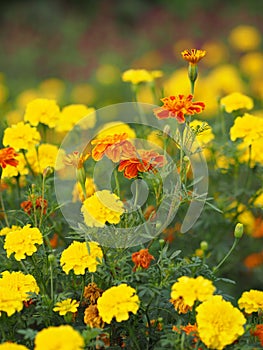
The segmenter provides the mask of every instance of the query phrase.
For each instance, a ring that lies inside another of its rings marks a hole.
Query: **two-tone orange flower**
[[[129,179],[137,177],[139,172],[148,172],[150,171],[155,172],[157,167],[162,167],[166,164],[166,160],[164,156],[159,154],[159,153],[151,150],[147,150],[139,149],[132,154],[121,160],[117,171],[124,171],[124,176]]]
[[[205,104],[202,102],[192,102],[193,97],[194,96],[190,94],[187,96],[181,95],[175,96],[171,96],[162,98],[163,106],[154,109],[155,116],[159,119],[174,118],[180,123],[185,123],[185,115],[192,115],[201,113],[205,109]]]
[[[132,144],[127,140],[129,134],[125,133],[121,133],[123,134],[119,134],[109,135],[104,138],[94,139],[96,140],[91,141],[91,144],[95,146],[92,151],[92,156],[94,160],[98,161],[105,155],[111,160],[116,163],[119,162],[122,153],[126,148],[130,149],[131,147],[133,148]]]
[[[137,271],[135,270],[139,267],[145,268],[143,269],[148,269],[152,260],[154,260],[154,257],[149,253],[148,249],[142,249],[138,252],[136,252],[132,254],[132,261],[133,261],[135,265],[133,269],[133,271]]]
[[[204,50],[192,49],[190,50],[185,50],[181,52],[182,57],[187,61],[189,62],[189,64],[195,65],[206,55],[206,51]]]
[[[43,213],[45,216],[48,205],[48,204],[47,200],[42,198],[42,196],[40,196],[36,198],[35,199],[33,195],[31,196],[29,196],[28,200],[24,201],[20,204],[21,208],[28,214],[31,215],[33,208],[33,212],[35,210],[43,210]]]
[[[12,147],[8,147],[6,148],[0,149],[0,165],[2,168],[6,168],[7,164],[8,165],[15,167],[19,164],[17,163],[19,163],[17,159],[14,158],[18,156],[18,155]]]

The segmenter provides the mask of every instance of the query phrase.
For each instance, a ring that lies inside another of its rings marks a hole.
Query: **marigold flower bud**
[[[242,236],[244,231],[244,227],[242,223],[237,223],[235,228],[234,233],[235,238],[236,238],[240,239]]]
[[[200,244],[200,248],[204,251],[206,251],[208,248],[208,243],[206,241],[202,241]]]

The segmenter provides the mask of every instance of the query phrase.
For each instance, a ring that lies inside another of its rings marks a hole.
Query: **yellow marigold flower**
[[[84,347],[84,340],[77,330],[73,329],[70,325],[62,325],[57,327],[53,326],[43,329],[39,332],[37,334],[35,338],[35,345],[34,350],[82,350]]]
[[[101,84],[106,85],[110,85],[117,81],[119,77],[120,72],[118,68],[118,67],[115,66],[110,64],[101,64],[97,69],[95,74],[96,76],[97,81]]]
[[[103,191],[98,191],[84,201],[81,210],[82,214],[83,212],[84,220],[85,224],[90,227],[104,227],[107,222],[111,224],[116,224],[120,222],[120,217],[124,211],[123,204],[120,200],[118,196],[112,193],[108,190],[101,190]]]
[[[92,305],[92,304],[85,309],[84,316],[84,323],[88,325],[92,328],[102,328],[104,327],[104,323],[100,315],[99,314],[98,308],[96,304]]]
[[[222,98],[221,97],[220,103],[224,108],[227,113],[230,113],[237,110],[241,109],[245,109],[250,110],[254,107],[254,103],[252,98],[241,93],[237,92],[234,92],[230,94]]]
[[[196,65],[206,54],[206,52],[205,50],[191,49],[191,51],[189,50],[185,50],[181,52],[182,57],[192,65]]]
[[[96,122],[95,109],[93,108],[89,108],[83,104],[70,104],[72,105],[65,106],[62,110],[58,119],[56,127],[56,131],[61,132],[67,132],[73,129],[74,126],[79,122],[80,127],[85,130],[91,128],[93,128]]]
[[[173,301],[181,300],[180,304],[179,313],[182,312],[182,304],[190,309],[194,305],[195,301],[203,301],[209,298],[214,292],[216,288],[213,285],[211,281],[201,276],[196,277],[198,278],[194,278],[183,276],[178,279],[178,281],[174,283],[171,289],[171,302],[176,306]]]
[[[74,203],[78,201],[79,201],[83,202],[85,198],[83,192],[80,182],[77,182],[74,187],[72,192],[72,196],[73,196],[72,200]],[[85,183],[86,194],[86,198],[90,197],[91,196],[95,193],[96,189],[96,187],[92,178],[86,178]]]
[[[64,164],[60,164],[58,161],[58,156],[62,157],[64,153],[65,154],[64,150],[60,149],[59,150],[57,146],[51,144],[45,143],[47,144],[42,144],[36,149],[34,148],[27,152],[26,156],[31,167],[35,174],[43,173],[44,170],[48,167],[52,168],[56,168],[56,170],[58,170],[63,167],[64,167]]]
[[[1,229],[0,234],[0,236],[6,236],[7,234],[8,233],[13,231],[17,231],[23,229],[19,226],[13,225],[10,227],[3,227],[5,228]]]
[[[96,272],[97,265],[100,264],[103,257],[103,253],[97,242],[80,242],[74,241],[71,245],[63,251],[61,256],[60,263],[64,272],[68,274],[70,270],[74,269],[73,270],[76,275],[85,274],[85,269],[88,268],[89,272]]]
[[[251,144],[254,140],[258,139],[263,137],[263,119],[247,113],[245,113],[244,116],[235,118],[234,125],[233,125],[230,130],[230,137],[232,141],[234,141],[238,138],[242,138],[247,145]]]
[[[30,298],[28,294],[29,293],[34,293],[38,294],[39,292],[39,288],[34,277],[32,275],[28,274],[26,275],[19,271],[15,272],[4,271],[4,272],[0,273],[2,274],[2,278],[0,280],[0,286],[8,288],[10,291],[14,291],[18,293],[19,297],[20,300],[24,301],[29,299]]]
[[[38,144],[39,144],[41,138],[39,133],[35,127],[31,127],[29,124],[25,124],[22,122],[18,122],[20,123],[15,124],[10,127],[6,128],[4,132],[3,143],[4,146],[9,146],[13,147],[16,151],[18,151],[22,149],[25,150],[29,150]]]
[[[126,284],[120,284],[122,285],[112,287],[105,291],[102,295],[97,301],[98,311],[99,309],[99,314],[104,322],[110,324],[113,318],[115,317],[117,322],[128,320],[129,316],[129,312],[136,314],[139,308],[139,299],[134,288],[131,287]]]
[[[248,25],[239,25],[232,29],[229,35],[229,41],[232,46],[239,51],[248,51],[253,50],[259,47],[261,40],[261,35],[259,31],[256,27]]]
[[[84,83],[74,86],[71,92],[71,99],[74,103],[87,104],[92,104],[94,101],[96,97],[96,92],[93,86],[89,84]]]
[[[9,342],[5,342],[5,343],[0,344],[0,350],[29,350],[26,346],[14,343]]]
[[[59,117],[60,110],[55,100],[43,98],[37,98],[28,103],[26,109],[24,117],[24,120],[30,122],[31,125],[36,126],[40,123],[47,125],[50,128],[54,128],[56,125],[57,121]]]
[[[18,161],[18,165],[15,167],[8,165],[3,170],[2,174],[2,178],[9,178],[20,175],[27,175],[29,171],[26,165],[26,163],[25,159],[23,155],[19,153],[17,157],[16,158]]]
[[[103,139],[107,137],[108,136],[112,136],[116,134],[127,134],[129,139],[131,139],[136,138],[136,134],[134,130],[127,124],[124,123],[120,121],[113,121],[115,122],[110,122],[103,125],[102,129],[100,129],[98,135],[97,133],[96,139]]]
[[[163,149],[164,145],[164,142],[162,138],[163,136],[161,132],[157,130],[153,130],[147,137],[147,141],[148,141],[154,144]]]
[[[261,135],[260,137],[254,140],[255,141],[252,140],[249,142],[244,140],[242,143],[238,144],[237,149],[240,151],[239,162],[248,164],[248,160],[251,168],[252,168],[257,164],[263,164],[263,138]],[[250,144],[251,148],[249,146]]]
[[[55,78],[44,79],[39,85],[39,88],[41,95],[48,99],[60,99],[63,94],[65,90],[65,84],[62,80]]]
[[[67,299],[60,302],[57,302],[54,308],[53,307],[53,311],[58,312],[59,312],[59,315],[63,316],[67,314],[69,312],[73,313],[77,312],[77,309],[79,305],[79,302],[75,301],[77,300],[73,300],[70,298]]]
[[[159,70],[149,71],[145,69],[130,69],[123,72],[122,76],[122,80],[125,82],[130,82],[134,85],[136,85],[143,82],[150,82],[154,81],[154,79],[161,77],[162,77],[163,73],[160,71]]]
[[[1,317],[1,312],[6,312],[8,317],[12,315],[16,312],[20,312],[23,308],[23,303],[17,290],[10,290],[9,288],[1,286],[0,291],[0,315]]]
[[[253,313],[254,312],[258,312],[259,310],[263,310],[263,291],[262,291],[251,289],[250,291],[246,291],[242,293],[241,297],[238,301],[238,305],[240,309],[245,309],[245,312],[249,314]]]
[[[200,145],[206,145],[212,141],[215,137],[214,135],[211,127],[207,122],[195,119],[196,120],[191,121],[190,123],[190,127],[195,131],[197,140],[198,141]]]
[[[217,295],[211,297],[196,308],[197,315],[196,318],[198,334],[203,343],[210,349],[214,349],[221,350],[225,348],[225,346],[232,344],[236,339],[244,333],[244,325],[246,320],[242,313],[229,302],[222,299],[222,296]]]
[[[43,238],[41,233],[38,228],[35,227],[31,228],[29,224],[25,226],[20,230],[16,230],[8,233],[5,238],[4,248],[7,253],[7,257],[10,257],[11,253],[15,253],[14,258],[19,261],[26,258],[26,255],[30,256],[37,251],[37,247],[34,245],[39,244],[40,246],[43,242]]]

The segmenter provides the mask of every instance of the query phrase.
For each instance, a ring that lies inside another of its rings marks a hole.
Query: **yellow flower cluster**
[[[80,334],[74,328],[69,325],[62,325],[57,327],[53,326],[43,329],[39,332],[37,334],[35,338],[35,345],[34,350],[63,350],[61,349],[70,350],[82,350],[84,347],[84,340]]]
[[[39,133],[35,127],[31,127],[29,124],[25,124],[22,122],[18,122],[20,123],[15,124],[10,127],[5,129],[4,134],[3,141],[3,145],[13,147],[16,151],[23,150],[28,150],[34,147],[39,144],[41,138]]]
[[[15,272],[4,271],[0,280],[0,313],[2,311],[6,312],[9,317],[16,312],[22,311],[23,306],[23,302],[29,299],[28,293],[34,293],[39,294],[39,289],[35,280],[33,276],[29,274],[25,276],[21,271]]]
[[[255,290],[252,289],[252,290],[244,292],[243,293],[238,301],[238,304],[240,309],[244,309],[246,313],[250,314],[253,312],[263,311],[263,291]]]
[[[64,107],[61,112],[58,120],[56,126],[56,131],[61,132],[67,132],[73,129],[74,126],[78,123],[80,123],[81,129],[85,130],[89,128],[93,128],[95,124],[96,120],[95,113],[95,109],[93,108],[89,108],[82,104],[73,104]]]
[[[237,92],[233,92],[233,93],[227,95],[220,100],[220,104],[225,110],[228,113],[242,109],[250,110],[254,107],[254,103],[252,98],[241,93]]]
[[[59,313],[59,315],[63,316],[67,314],[69,312],[73,313],[77,312],[77,309],[79,305],[79,302],[75,301],[77,300],[73,300],[70,298],[67,299],[60,302],[57,302],[53,310],[54,311]]]
[[[210,280],[206,279],[200,275],[196,278],[192,278],[187,276],[183,276],[179,278],[178,277],[178,281],[174,283],[171,289],[171,302],[175,307],[179,313],[185,313],[194,306],[195,301],[203,301],[209,298],[215,292],[215,288]]]
[[[85,274],[85,269],[88,268],[89,272],[95,272],[98,264],[100,264],[103,257],[103,253],[101,249],[98,244],[99,243],[93,242],[81,242],[73,241],[70,246],[63,251],[61,256],[60,263],[64,272],[68,274],[70,270],[73,270],[76,275]]]
[[[234,125],[233,125],[230,130],[230,136],[232,141],[234,141],[239,138],[243,139],[245,144],[248,145],[252,143],[254,141],[263,137],[263,119],[259,117],[246,113],[245,112],[244,116],[235,118]]]
[[[97,304],[99,314],[104,322],[110,323],[115,316],[117,322],[128,320],[129,316],[129,312],[136,314],[139,308],[139,299],[134,288],[131,287],[126,284],[121,284],[118,286],[114,286],[105,291],[99,299],[98,297]]]
[[[43,238],[41,233],[38,228],[35,227],[31,228],[29,224],[25,226],[20,230],[11,231],[7,233],[5,238],[4,249],[6,250],[8,258],[13,253],[15,253],[14,258],[19,261],[26,258],[26,255],[30,256],[37,251],[36,243],[40,245],[43,243]]]
[[[26,111],[25,110],[24,120],[29,122],[32,126],[36,126],[40,123],[47,125],[50,128],[54,128],[56,125],[60,112],[59,106],[57,104],[55,100],[43,98],[36,98],[27,104]]]
[[[116,224],[120,222],[120,217],[124,211],[123,204],[120,200],[118,196],[112,193],[108,190],[101,190],[103,191],[98,191],[84,201],[81,210],[82,214],[83,212],[84,220],[85,224],[90,227],[104,227],[105,223],[107,222],[111,224]]]
[[[162,77],[163,73],[161,71],[157,70],[149,71],[145,69],[130,69],[122,73],[122,80],[125,82],[130,82],[134,85],[136,85],[143,82],[152,82],[157,78],[158,78]]]
[[[236,339],[244,333],[244,325],[246,320],[242,313],[229,302],[222,299],[222,296],[216,295],[211,297],[196,308],[197,315],[196,318],[199,337],[206,346],[210,349],[222,350],[228,345],[233,343]]]

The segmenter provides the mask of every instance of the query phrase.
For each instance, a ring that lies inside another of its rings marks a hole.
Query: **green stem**
[[[53,270],[52,261],[50,264],[50,295],[52,302],[54,299],[54,287],[53,274]]]
[[[44,175],[42,181],[41,196],[41,209],[39,221],[39,229],[41,228],[44,212],[44,206],[45,208],[44,201],[44,197],[45,181],[45,177]]]
[[[218,270],[223,264],[231,254],[233,252],[239,241],[239,238],[235,238],[235,239],[232,246],[228,252],[225,256],[216,267],[213,268],[213,272],[216,273]]]
[[[117,169],[114,169],[114,176],[116,189],[115,190],[118,197],[120,198],[120,187],[118,177],[118,173]]]
[[[29,170],[34,177],[35,175],[35,174],[27,158],[26,153],[24,149],[21,150],[25,160],[26,164],[29,169]]]
[[[2,193],[2,179],[0,175],[0,201],[2,209],[5,222],[8,227],[10,227],[8,218],[6,212],[3,198]]]

